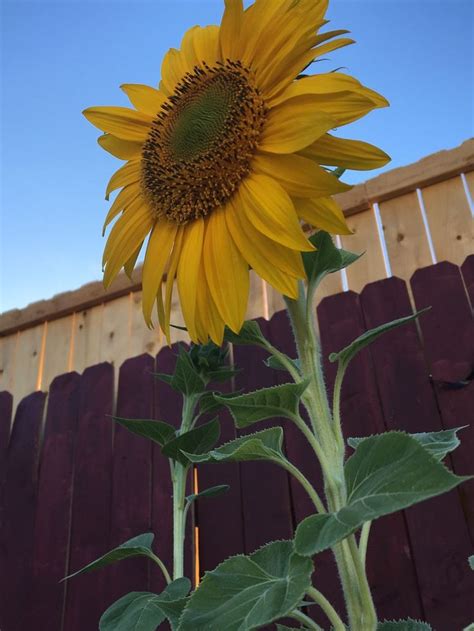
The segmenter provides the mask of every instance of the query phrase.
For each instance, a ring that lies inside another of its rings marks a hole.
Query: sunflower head
[[[108,213],[104,228],[116,218],[104,251],[104,283],[110,284],[122,267],[130,276],[144,242],[148,239],[143,268],[143,313],[150,327],[155,304],[160,324],[169,339],[171,303],[176,279],[184,319],[192,341],[222,343],[225,324],[238,333],[247,308],[250,267],[282,294],[296,298],[298,280],[305,277],[301,253],[314,249],[302,230],[302,222],[335,234],[350,234],[342,212],[330,196],[348,189],[331,171],[331,167],[370,169],[385,165],[389,158],[384,152],[367,143],[335,137],[329,132],[362,117],[374,108],[387,106],[386,99],[343,73],[300,74],[319,57],[353,42],[341,31],[317,32],[325,23],[326,0],[257,0],[244,11],[242,0],[226,0],[221,26],[193,27],[184,36],[180,49],[170,49],[164,58],[159,88],[134,84],[122,85],[133,107],[91,107],[83,114],[105,134],[98,139],[103,148],[126,162],[109,181],[105,197],[120,189]]]

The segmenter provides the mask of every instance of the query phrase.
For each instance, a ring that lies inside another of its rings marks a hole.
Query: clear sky
[[[98,133],[80,114],[89,105],[128,105],[120,83],[158,83],[161,59],[168,47],[178,46],[183,32],[195,24],[219,23],[224,0],[70,0],[46,1],[2,0],[2,64],[1,278],[1,310],[9,310],[101,278],[102,239],[100,230],[109,204],[104,199],[105,182],[121,163],[98,148],[96,140]],[[318,64],[317,70],[326,71],[341,67],[390,99],[391,108],[374,112],[363,120],[341,130],[341,135],[367,140],[382,147],[394,158],[389,168],[408,164],[436,150],[455,147],[473,134],[474,89],[473,0],[331,0],[329,12],[330,28],[349,28],[357,44],[332,53],[330,60]],[[346,180],[353,183],[369,178],[370,173],[346,172]]]

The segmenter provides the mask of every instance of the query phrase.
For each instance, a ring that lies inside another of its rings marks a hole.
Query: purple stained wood
[[[199,529],[199,548],[200,570],[201,576],[206,571],[211,570],[228,557],[244,552],[242,500],[240,478],[240,467],[238,463],[225,463],[217,465],[211,464],[198,466],[198,482],[200,491],[221,484],[227,484],[231,487],[226,494],[215,498],[197,500],[196,519]],[[233,421],[229,412],[222,410],[218,412],[221,429],[219,445],[237,438]],[[232,385],[230,381],[223,384],[215,384],[215,390],[226,392],[232,391]],[[210,420],[214,415],[209,415],[205,420]]]
[[[410,554],[410,544],[405,520],[400,512],[385,518],[374,526],[371,535],[371,546],[367,560],[369,579],[373,592],[374,599],[380,619],[393,619],[402,616],[422,617],[422,612],[415,570]],[[367,349],[360,352],[348,368],[342,388],[341,403],[341,411],[343,430],[346,439],[351,436],[363,436],[385,431],[381,402],[377,388],[375,372],[370,355],[370,351]],[[318,316],[321,333],[324,363],[330,392],[332,391],[336,367],[327,360],[329,353],[340,350],[365,331],[365,327],[358,295],[353,292],[346,292],[323,299],[318,309]],[[390,574],[386,572],[390,566]]]
[[[6,391],[2,391],[0,394],[0,533],[2,528],[3,516],[3,497],[5,482],[5,470],[7,451],[10,432],[11,417],[13,400],[12,395]]]
[[[36,513],[34,537],[35,541],[33,563],[33,588],[29,599],[28,616],[29,625],[38,629],[61,629],[66,584],[60,580],[66,575],[70,530],[70,517],[75,438],[77,421],[80,376],[76,373],[69,373],[55,378],[50,386],[44,435],[39,465],[38,490],[38,501]]]
[[[112,364],[102,363],[85,370],[81,378],[80,386],[74,472],[74,492],[71,522],[71,536],[68,573],[72,573],[109,551],[112,468],[112,439],[113,421],[109,417],[113,410],[114,373]],[[110,570],[104,569],[68,580],[63,631],[81,631],[98,628],[100,618],[107,605],[108,584],[110,580]]]
[[[159,445],[153,445],[153,452],[152,524],[155,535],[155,552],[163,560],[171,576],[173,572],[173,527],[172,486],[169,459],[162,454]],[[182,399],[181,394],[157,378],[154,385],[155,397],[155,418],[171,424],[178,429],[181,425]],[[188,516],[185,535],[184,564],[184,573],[192,581],[194,577],[194,528],[192,511]],[[166,347],[161,350],[156,359],[156,372],[170,374],[174,372],[179,345],[175,344],[171,348]],[[151,576],[152,582],[152,591],[161,592],[166,585],[162,574],[158,567],[153,567]],[[187,488],[187,494],[192,493],[192,480],[190,471]]]
[[[432,305],[431,310],[419,319],[423,338],[424,352],[432,377],[444,428],[452,428],[468,425],[460,434],[461,446],[452,453],[452,461],[456,473],[466,475],[474,473],[473,457],[474,431],[473,415],[474,403],[474,321],[459,268],[452,264],[446,262],[418,270],[410,280],[417,309]],[[474,481],[469,481],[458,487],[470,530],[471,540],[474,544]]]
[[[293,530],[289,478],[287,472],[272,463],[262,462],[244,462],[240,467],[243,504],[244,534],[245,553],[250,553],[270,541],[291,538]],[[277,383],[274,371],[266,367],[263,362],[269,354],[258,348],[245,346],[234,346],[234,364],[242,371],[235,377],[235,386],[237,390],[242,389],[247,392],[275,385]],[[236,432],[238,436],[254,433],[273,426],[286,426],[287,422],[280,419],[270,419]],[[268,322],[262,319],[257,319],[264,335],[268,333]]]
[[[111,526],[109,546],[113,548],[138,535],[151,531],[151,478],[152,474],[151,441],[133,434],[120,425],[115,424],[114,431],[112,477]],[[154,361],[150,355],[142,355],[125,361],[122,365],[119,374],[116,416],[131,419],[150,419],[153,415],[153,379]],[[120,562],[110,568],[110,581],[108,599],[109,604],[131,591],[147,591],[149,587],[149,563],[144,557]]]
[[[461,268],[463,278],[470,301],[472,307],[474,310],[474,253],[466,258]]]
[[[412,508],[405,512],[424,610],[425,619],[438,629],[464,628],[470,621],[467,605],[474,586],[474,577],[465,561],[471,550],[468,531],[457,492],[453,491]],[[442,427],[435,394],[429,380],[429,375],[418,335],[416,324],[412,323],[388,332],[371,345],[370,350],[374,362],[376,379],[381,398],[385,421],[389,430],[403,430],[408,432],[439,431]],[[367,329],[413,313],[405,283],[396,277],[370,284],[362,291],[361,300]]]
[[[28,628],[25,624],[25,614],[29,609],[32,584],[32,569],[34,545],[34,527],[37,493],[39,437],[46,395],[41,392],[35,392],[22,400],[18,406],[8,448],[5,466],[4,517],[0,534],[0,628],[4,631],[23,631]]]

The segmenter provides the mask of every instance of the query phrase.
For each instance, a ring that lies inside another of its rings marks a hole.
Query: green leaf
[[[184,347],[180,345],[175,370],[170,385],[176,390],[187,396],[199,394],[205,391],[205,385],[204,381],[193,363],[191,358],[184,348]]]
[[[460,445],[460,441],[457,436],[457,432],[468,426],[462,427],[435,432],[428,432],[409,434],[416,440],[438,460],[441,461],[449,453],[453,451]],[[348,438],[347,442],[352,448],[356,449],[367,437],[359,437],[355,438]]]
[[[170,583],[160,595],[146,592],[133,592],[126,595],[111,605],[100,619],[99,631],[154,631],[167,617],[172,621],[173,604],[175,609],[179,601],[185,602],[184,596],[188,595],[191,585],[188,578],[181,578]]]
[[[474,555],[471,555],[468,559],[469,565],[472,571],[473,569],[474,571]]]
[[[216,497],[224,494],[230,489],[230,485],[224,484],[222,485],[217,485],[206,489],[196,494],[192,494],[186,497],[186,500],[190,503],[194,501],[199,498],[205,498]]]
[[[388,323],[383,324],[367,331],[357,338],[350,344],[337,353],[331,353],[328,359],[332,362],[338,361],[344,365],[348,364],[358,352],[370,344],[383,334],[389,331],[417,319],[422,314],[431,308],[430,306],[415,313],[405,317],[397,319]]]
[[[116,417],[112,417],[114,421],[121,425],[134,434],[147,438],[162,446],[174,437],[175,437],[175,428],[166,422],[151,420],[127,419]]]
[[[160,380],[169,385],[173,384],[172,383],[173,377],[174,376],[166,373],[157,373],[151,372],[152,376]]]
[[[230,409],[236,425],[239,428],[246,427],[256,422],[270,418],[277,417],[285,417],[293,420],[299,418],[299,405],[300,399],[308,384],[307,380],[296,384],[290,383],[263,389],[238,396],[228,399],[222,398],[218,395],[214,395],[216,400]]]
[[[360,443],[354,455],[349,458],[345,466],[345,475],[348,494],[347,505],[335,513],[314,515],[303,520],[298,526],[295,539],[296,549],[300,554],[312,555],[332,546],[358,529],[363,523],[407,507],[450,490],[469,477],[454,476],[442,463],[438,461],[410,435],[400,432],[390,432],[370,437]]]
[[[424,622],[420,621],[414,620],[410,618],[406,620],[392,621],[385,621],[377,624],[377,631],[432,631],[432,627],[428,624]]]
[[[315,251],[302,253],[303,261],[307,275],[309,284],[316,287],[327,274],[336,272],[347,267],[359,259],[361,255],[355,254],[335,247],[331,237],[327,232],[322,231],[318,231],[309,238],[312,244],[316,247]]]
[[[162,453],[168,457],[178,461],[185,466],[189,464],[189,459],[185,456],[183,452],[191,454],[201,454],[208,451],[215,445],[219,438],[220,434],[220,425],[218,419],[216,418],[209,422],[177,436],[165,444],[162,448]]]
[[[210,392],[205,392],[201,397],[199,403],[199,410],[200,414],[214,413],[223,408],[224,404],[220,402],[215,399],[214,395],[219,395],[221,399],[232,398],[238,396],[243,392],[241,390],[234,392],[230,393]]]
[[[294,628],[296,627],[291,627],[291,628],[285,625],[277,624],[276,627],[277,631],[301,631],[305,629],[302,627]]]
[[[212,628],[229,631],[248,631],[262,627],[290,613],[298,604],[311,583],[311,576],[313,568],[311,561],[296,554],[291,541],[279,541],[268,544],[249,556],[239,555],[226,560],[214,570],[207,573],[197,590],[191,595],[180,622],[179,631],[207,631]]]
[[[241,370],[228,367],[224,367],[216,370],[208,371],[207,375],[210,381],[221,383],[226,381],[232,378],[241,373]]]
[[[151,547],[154,537],[154,533],[145,533],[129,540],[77,571],[67,576],[63,580],[67,580],[75,576],[104,567],[121,560],[137,556],[145,556],[154,560],[154,556]]]
[[[224,333],[224,341],[226,341],[236,345],[254,345],[266,347],[268,343],[261,330],[257,322],[253,320],[244,321],[244,323],[238,335],[226,327]]]
[[[281,363],[281,361],[275,355],[271,355],[263,362],[267,367],[278,370],[287,371],[287,369],[285,365]],[[289,363],[291,363],[297,372],[300,372],[300,361],[297,359],[293,359],[285,355],[285,356]]]
[[[211,462],[209,463],[228,462],[252,461],[259,460],[270,460],[276,462],[284,460],[284,456],[281,450],[283,439],[283,431],[281,427],[275,427],[244,436],[229,442],[213,450],[206,454],[186,454],[190,461],[196,463]]]

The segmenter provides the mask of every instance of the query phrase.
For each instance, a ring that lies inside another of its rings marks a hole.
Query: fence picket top
[[[397,513],[384,518],[383,522],[374,524],[367,559],[367,565],[377,610],[381,618],[392,619],[400,616],[400,612],[417,618],[421,617],[421,607],[413,562],[409,555],[409,538],[402,513]],[[341,392],[341,411],[344,437],[369,435],[385,431],[384,419],[376,379],[376,375],[369,348],[365,348],[353,359],[347,370]],[[359,296],[351,291],[324,299],[318,309],[318,316],[321,334],[323,353],[330,390],[332,390],[336,366],[327,362],[329,353],[341,349],[367,330]],[[387,558],[390,558],[390,580],[387,580]],[[404,588],[400,589],[402,583]]]
[[[31,626],[60,629],[63,611],[65,584],[59,581],[66,575],[70,528],[70,512],[72,496],[72,484],[75,436],[77,425],[80,377],[77,373],[68,373],[55,378],[50,386],[43,443],[41,451],[38,484],[37,505],[34,536],[33,576],[34,584],[30,597],[27,620]]]
[[[5,484],[3,500],[4,510],[4,518],[1,527],[0,565],[3,569],[0,573],[0,626],[9,631],[25,631],[24,618],[30,604],[30,595],[33,584],[32,577],[32,564],[34,545],[34,528],[37,492],[38,456],[40,433],[46,394],[38,391],[24,398],[18,405],[8,448],[5,466]]]
[[[464,262],[461,267],[462,274],[466,288],[470,301],[472,309],[474,310],[474,253],[466,258]]]
[[[142,437],[133,434],[117,423],[114,428],[113,460],[112,469],[112,489],[110,547],[114,547],[137,535],[151,531],[151,476],[152,472],[151,443]],[[116,415],[120,417],[149,419],[153,413],[153,377],[154,361],[151,356],[144,354],[125,361],[120,367],[118,389]],[[129,591],[147,591],[149,587],[149,570],[147,560],[138,558],[117,564],[111,568],[110,592],[108,597],[111,603]]]
[[[456,628],[463,628],[467,623],[467,594],[473,585],[470,571],[465,561],[470,549],[469,535],[457,491],[432,499],[428,504],[412,507],[405,514],[426,619],[437,628],[441,628],[449,622]],[[385,333],[369,347],[375,366],[375,376],[380,394],[385,421],[389,430],[401,429],[408,432],[437,431],[443,429],[435,395],[431,384],[416,325],[414,322]],[[391,278],[370,284],[362,291],[361,300],[366,324],[368,328],[408,315],[412,310],[406,284],[398,278]],[[445,603],[447,593],[452,607],[447,614]],[[427,540],[426,533],[434,530],[436,535]],[[454,586],[451,578],[454,571],[457,576]],[[421,325],[426,313],[419,318]]]
[[[71,518],[71,536],[68,573],[74,572],[105,553],[109,550],[113,422],[108,416],[113,412],[114,370],[110,363],[102,363],[86,369],[81,377],[74,465],[74,488]],[[100,618],[107,606],[107,586],[111,578],[108,568],[69,580],[67,586],[64,631],[82,631],[86,629],[97,629]]]

